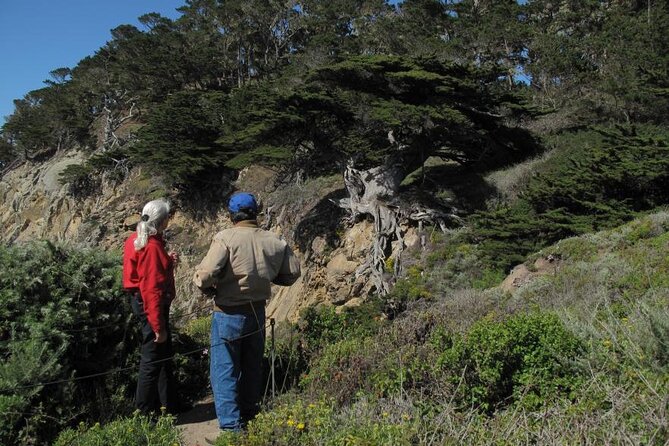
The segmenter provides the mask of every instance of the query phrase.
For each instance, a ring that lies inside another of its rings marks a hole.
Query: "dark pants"
[[[134,293],[131,298],[133,312],[140,322],[141,328],[141,345],[140,349],[141,355],[135,402],[137,407],[143,414],[159,413],[162,406],[170,413],[175,413],[176,396],[173,375],[173,352],[169,322],[169,306],[160,309],[165,318],[167,333],[167,340],[163,343],[154,343],[155,335],[147,319],[139,293]]]

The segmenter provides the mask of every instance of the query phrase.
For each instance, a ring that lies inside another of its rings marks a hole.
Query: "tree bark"
[[[350,220],[354,221],[363,215],[371,216],[374,221],[374,239],[366,260],[356,271],[356,279],[362,276],[369,278],[379,294],[385,295],[390,292],[396,279],[402,272],[402,254],[405,248],[403,224],[415,222],[421,227],[426,222],[438,227],[444,232],[447,228],[447,222],[452,221],[461,222],[454,208],[446,212],[423,205],[414,200],[404,204],[399,196],[400,184],[408,173],[404,164],[396,163],[379,166],[366,170],[357,170],[349,163],[344,173],[344,181],[349,197],[341,200],[336,204],[350,212]],[[386,271],[387,259],[392,258],[393,271]],[[390,248],[394,241],[398,242],[395,249]]]
[[[362,276],[369,276],[379,295],[386,295],[391,291],[394,274],[390,277],[385,272],[385,265],[389,252],[390,243],[395,239],[399,241],[400,252],[404,249],[402,234],[398,221],[398,214],[399,208],[391,203],[397,194],[401,182],[405,175],[404,170],[397,166],[380,166],[366,170],[359,170],[354,168],[349,164],[344,173],[344,180],[349,196],[338,203],[341,207],[349,210],[351,220],[355,221],[360,215],[370,215],[374,221],[374,231],[375,239],[365,262],[356,271],[356,278]],[[400,273],[399,254],[394,263],[396,274]]]

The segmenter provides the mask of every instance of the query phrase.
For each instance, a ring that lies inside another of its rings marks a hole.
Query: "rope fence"
[[[28,384],[0,389],[0,393],[7,393],[20,390],[78,381],[104,376],[131,370],[138,368],[138,366],[130,366],[126,367],[121,367],[102,372],[72,378]],[[274,333],[273,328],[275,323],[272,317],[263,327],[235,338],[231,339],[225,339],[221,342],[204,347],[180,353],[175,354],[169,357],[147,363],[150,364],[156,364],[168,361],[172,361],[177,355],[182,356],[190,356],[198,353],[202,353],[212,348],[222,345],[232,343],[257,334],[266,331],[268,327],[272,326],[272,340],[271,345],[272,351],[271,353],[274,358]],[[271,379],[274,380],[274,370],[272,369],[270,373]],[[272,386],[274,395],[275,384],[273,382]]]
[[[120,322],[103,325],[78,329],[70,329],[60,330],[56,333],[60,334],[81,333],[115,327],[121,325],[121,322]],[[0,340],[0,345],[12,342],[30,341],[44,339],[49,339],[54,337],[54,333],[50,333],[52,334],[31,337],[24,339],[14,339],[10,338],[8,339]],[[208,310],[204,309],[198,309],[191,312],[183,314],[179,313],[176,314],[176,317],[180,319],[199,314]]]

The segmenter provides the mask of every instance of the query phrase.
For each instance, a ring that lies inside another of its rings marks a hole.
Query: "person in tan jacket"
[[[274,234],[258,227],[257,222],[258,205],[254,195],[244,192],[238,192],[229,199],[228,208],[234,227],[222,231],[215,235],[208,252],[196,269],[193,281],[205,294],[214,295],[214,310],[211,329],[210,376],[219,427],[224,430],[241,430],[257,413],[262,394],[262,361],[264,349],[265,305],[271,294],[271,284],[290,286],[300,277],[300,264],[290,247]]]

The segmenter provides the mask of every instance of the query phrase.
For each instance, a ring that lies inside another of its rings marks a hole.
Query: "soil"
[[[183,446],[208,446],[209,444],[205,439],[215,440],[218,436],[220,432],[214,408],[213,398],[211,395],[197,403],[190,411],[180,414],[177,418],[176,423],[182,434],[183,442]]]

